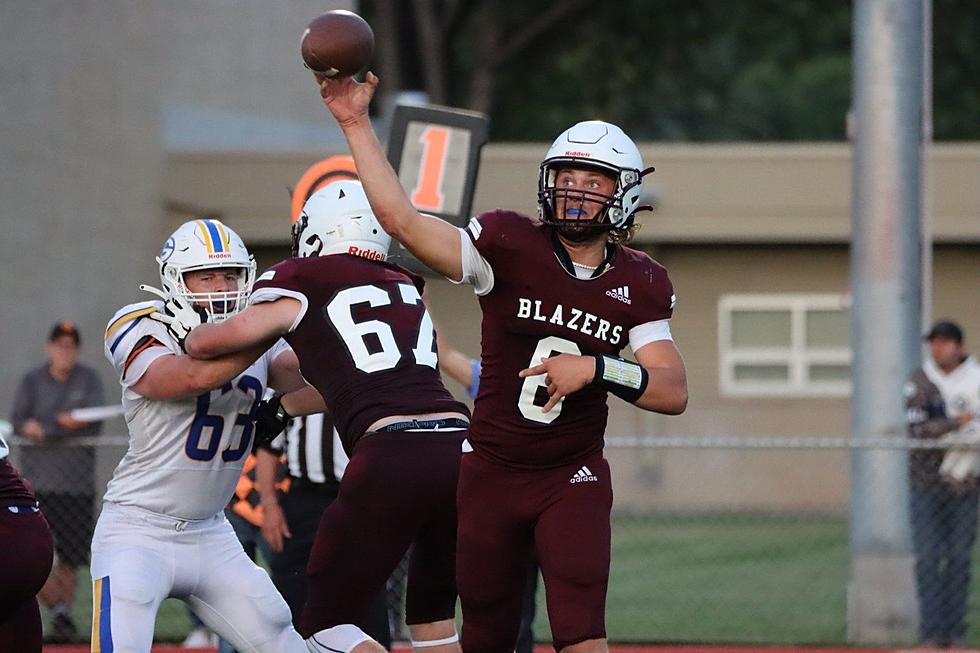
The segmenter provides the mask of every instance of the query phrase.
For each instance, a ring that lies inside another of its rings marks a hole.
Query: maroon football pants
[[[53,559],[53,541],[47,522],[41,513],[12,513],[4,506],[0,506],[0,540],[3,544],[3,554],[0,558],[0,639],[0,651],[16,651],[20,653],[39,653],[42,649],[42,634],[39,610],[35,596],[44,584],[51,570]]]
[[[320,630],[344,623],[361,623],[376,596],[411,544],[406,600],[406,622],[411,625],[451,619],[455,613],[456,594],[455,579],[456,490],[462,441],[467,431],[373,432],[358,440],[340,486],[338,497],[323,513],[307,567],[309,591],[298,631],[306,638]]]
[[[548,613],[556,650],[588,639],[605,638],[604,614],[610,560],[612,488],[608,464],[600,454],[574,464],[547,470],[515,470],[491,463],[471,452],[462,458],[458,491],[457,582],[463,613],[461,644],[465,653],[509,653],[514,650],[521,618],[521,606],[527,566],[532,547],[536,547],[547,598]]]

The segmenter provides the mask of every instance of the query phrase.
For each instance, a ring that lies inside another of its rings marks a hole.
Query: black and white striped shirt
[[[338,487],[349,459],[343,449],[337,432],[330,417],[324,414],[316,414],[305,417],[293,418],[285,432],[285,443],[282,435],[275,443],[286,455],[286,462],[289,476],[304,482],[318,485]]]

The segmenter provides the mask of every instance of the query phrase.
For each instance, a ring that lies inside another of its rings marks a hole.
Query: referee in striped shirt
[[[322,513],[337,497],[341,479],[349,459],[344,450],[331,418],[324,413],[293,419],[285,431],[270,446],[257,449],[256,483],[263,512],[262,533],[273,552],[269,562],[273,582],[289,606],[295,626],[305,603],[307,594],[306,567]],[[390,650],[391,636],[384,590],[372,606],[361,628],[374,639]],[[287,492],[276,491],[277,468],[284,453],[289,483]]]

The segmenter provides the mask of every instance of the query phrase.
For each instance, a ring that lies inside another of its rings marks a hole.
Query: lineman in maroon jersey
[[[29,484],[8,460],[9,447],[0,433],[0,540],[3,544],[3,553],[0,557],[0,628],[0,650],[28,653],[40,653],[42,649],[42,630],[40,614],[36,596],[47,579],[53,564],[53,540],[47,523],[39,508]]]
[[[282,335],[293,347],[310,388],[277,398],[261,410],[260,429],[270,413],[275,413],[278,430],[289,416],[330,411],[350,459],[337,498],[324,512],[308,563],[309,593],[298,630],[306,637],[325,629],[361,622],[373,600],[411,544],[405,616],[415,647],[434,653],[460,651],[454,621],[456,597],[455,571],[456,491],[461,450],[469,420],[469,410],[449,394],[440,380],[433,324],[422,300],[423,278],[385,261],[390,238],[376,222],[359,181],[338,181],[320,190],[309,199],[294,229],[294,257],[272,267],[257,279],[248,309],[220,324],[198,326],[186,339],[187,352],[194,357],[213,357]]]
[[[370,72],[365,81],[318,78],[323,100],[344,132],[373,209],[384,228],[429,267],[454,281],[474,284],[482,309],[482,375],[470,436],[473,453],[462,457],[458,493],[457,582],[463,609],[462,647],[465,653],[507,653],[513,649],[519,622],[523,575],[532,545],[536,545],[544,578],[555,648],[573,653],[607,651],[604,616],[609,567],[611,484],[602,451],[607,391],[649,411],[678,415],[687,405],[685,366],[671,339],[668,323],[675,300],[666,271],[645,254],[622,246],[632,234],[644,169],[637,146],[616,125],[595,121],[576,124],[558,137],[542,164],[539,185],[539,222],[502,210],[483,214],[463,230],[415,211],[387,160],[368,118],[368,106],[379,80]],[[617,357],[628,343],[638,363]]]

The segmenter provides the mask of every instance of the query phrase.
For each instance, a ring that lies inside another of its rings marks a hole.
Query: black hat
[[[935,323],[930,330],[925,336],[925,340],[931,340],[935,338],[941,338],[954,341],[959,343],[963,343],[963,333],[961,327],[953,321],[943,320]]]
[[[63,336],[70,336],[74,341],[77,347],[80,343],[80,334],[75,323],[69,320],[60,320],[53,325],[48,338],[48,342],[52,342]]]

